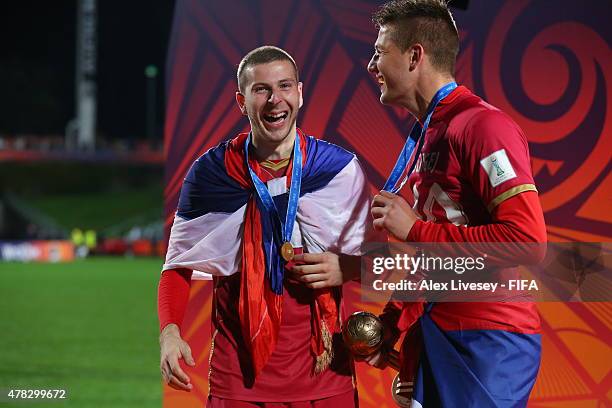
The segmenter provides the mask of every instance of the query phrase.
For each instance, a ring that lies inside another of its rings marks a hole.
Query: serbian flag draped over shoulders
[[[282,239],[279,218],[262,204],[251,182],[244,154],[244,143],[248,133],[240,135],[209,150],[194,163],[184,181],[171,233],[167,255],[163,270],[185,268],[194,270],[193,279],[210,279],[214,276],[228,276],[238,272],[242,275],[238,308],[243,336],[251,354],[255,376],[264,367],[275,346],[281,321],[283,281],[285,262],[279,255]],[[330,251],[352,255],[360,255],[368,233],[369,198],[365,177],[357,160],[353,154],[339,147],[303,134],[299,129],[297,137],[302,153],[302,177],[296,222],[291,244],[311,253]],[[337,306],[329,290],[319,290],[316,296],[315,330],[313,334],[312,349],[317,371],[325,369],[331,359],[331,346],[328,334],[339,330]],[[284,220],[288,203],[288,192],[291,182],[291,167],[284,178],[276,179],[274,185],[269,182],[268,187],[280,216]],[[260,171],[259,164],[249,155],[249,165],[257,175]]]

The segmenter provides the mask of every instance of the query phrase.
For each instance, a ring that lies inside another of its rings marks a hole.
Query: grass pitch
[[[66,389],[67,398],[58,402],[33,400],[7,403],[5,395],[0,395],[0,406],[31,407],[159,407],[161,403],[156,295],[161,259],[94,258],[65,264],[0,263],[0,390],[5,394],[8,388],[37,389]]]

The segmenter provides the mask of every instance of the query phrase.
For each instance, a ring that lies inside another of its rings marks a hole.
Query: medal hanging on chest
[[[294,253],[294,249],[291,243],[289,242],[284,242],[281,248],[281,256],[282,256],[284,260],[288,262],[292,260],[295,254]]]
[[[287,212],[284,222],[279,212],[267,187],[255,173],[249,165],[248,151],[252,133],[246,138],[244,147],[246,164],[252,181],[259,198],[266,210],[274,214],[282,230],[282,244],[280,250],[281,257],[287,262],[291,261],[294,256],[294,249],[291,243],[291,239],[293,228],[297,215],[298,200],[300,195],[302,171],[302,152],[301,152],[299,135],[296,131],[293,151],[291,181],[287,208]]]

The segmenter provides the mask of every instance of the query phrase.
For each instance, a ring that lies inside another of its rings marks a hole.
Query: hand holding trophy
[[[395,349],[386,350],[384,344],[384,326],[381,320],[375,315],[369,312],[361,311],[353,314],[348,318],[344,325],[343,332],[343,339],[349,350],[353,355],[361,359],[364,359],[373,355],[380,351],[386,355],[386,362],[391,368],[400,371],[399,354]],[[410,407],[413,388],[413,383],[400,382],[398,373],[394,379],[392,386],[392,396],[397,405],[401,407]]]

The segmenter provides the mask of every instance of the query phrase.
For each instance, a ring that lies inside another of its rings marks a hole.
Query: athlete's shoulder
[[[211,162],[215,162],[222,161],[226,151],[227,151],[231,141],[224,141],[215,146],[210,148],[195,160],[195,163],[203,164]]]
[[[212,147],[196,159],[192,165],[192,171],[215,171],[224,172],[226,165],[232,167],[240,167],[242,164],[242,153],[244,149],[244,143],[249,133],[242,133],[231,139],[223,141]]]
[[[489,137],[494,136],[498,138],[519,139],[523,140],[525,137],[521,129],[515,121],[508,115],[499,109],[487,103],[483,103],[485,106],[473,114],[465,124],[465,135],[473,137],[485,136]]]
[[[327,186],[332,179],[338,179],[354,178],[360,176],[361,170],[359,166],[355,155],[347,150],[337,145],[311,136],[307,136],[307,155],[303,171],[302,190],[307,192],[317,190]]]
[[[311,136],[307,136],[307,156],[305,166],[305,173],[309,173],[332,172],[337,173],[349,163],[355,159],[355,154],[335,144]]]
[[[441,101],[436,109],[433,120],[435,121],[440,120],[449,123],[465,122],[466,118],[483,109],[482,103],[482,99],[473,93],[465,86],[458,86],[451,94]]]
[[[448,128],[451,138],[461,143],[470,140],[486,138],[498,138],[511,140],[513,139],[522,142],[526,140],[522,131],[516,122],[508,115],[498,108],[489,103],[465,88],[461,95],[457,98],[452,105],[453,110],[448,121]]]
[[[461,91],[454,104],[454,114],[452,120],[461,124],[467,128],[491,125],[507,126],[510,125],[518,129],[518,126],[511,117],[498,108],[478,96],[465,87],[461,87]]]
[[[443,115],[450,126],[464,128],[476,118],[483,117],[495,117],[501,110],[486,102],[463,85],[457,88],[456,93],[451,94],[452,99],[448,102],[443,112]]]
[[[244,146],[239,141],[245,142],[242,134],[235,138],[221,142],[209,149],[196,159],[192,163],[184,179],[184,183],[200,186],[197,188],[209,188],[206,186],[225,186],[231,189],[235,189],[243,179],[239,177],[243,172],[244,162],[242,156],[241,150]]]
[[[318,139],[313,136],[308,135],[310,136],[306,136],[308,145],[307,150],[311,153],[318,156],[336,156],[340,158],[344,158],[349,160],[355,157],[355,154],[340,146],[322,139]]]

